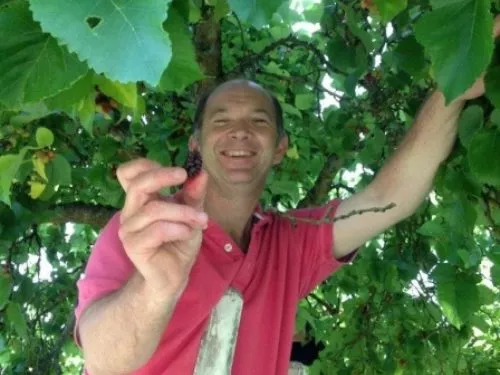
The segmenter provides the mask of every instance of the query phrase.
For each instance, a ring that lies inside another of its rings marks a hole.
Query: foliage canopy
[[[368,184],[409,128],[428,92],[438,86],[449,102],[458,97],[486,70],[486,95],[469,103],[459,119],[459,136],[451,156],[440,168],[433,191],[413,216],[366,245],[354,264],[346,267],[301,302],[297,322],[298,330],[309,324],[313,336],[327,345],[311,368],[311,374],[436,374],[491,374],[500,367],[500,313],[498,295],[500,279],[500,53],[491,36],[493,16],[500,12],[499,0],[174,0],[129,1],[121,0],[1,0],[0,5],[0,352],[1,374],[79,374],[82,359],[71,339],[75,286],[100,228],[125,199],[114,173],[119,164],[143,155],[167,165],[183,165],[197,94],[224,78],[241,77],[257,80],[276,94],[283,106],[290,143],[286,158],[272,173],[263,196],[263,205],[285,209],[322,203],[333,197],[343,198]]]

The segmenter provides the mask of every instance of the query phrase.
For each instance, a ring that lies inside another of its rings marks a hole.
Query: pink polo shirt
[[[241,375],[270,374],[286,374],[289,364],[298,302],[343,264],[332,256],[332,224],[312,224],[298,221],[294,222],[272,212],[254,213],[259,219],[253,226],[248,250],[245,255],[237,245],[215,222],[210,221],[207,229],[204,233],[201,251],[192,269],[187,287],[176,306],[171,319],[154,354],[146,365],[133,374],[168,375],[185,375],[193,373],[202,337],[212,310],[227,289],[231,287],[239,291],[243,297],[243,307],[231,374]],[[85,275],[78,283],[79,303],[76,309],[77,324],[82,312],[89,304],[124,285],[133,271],[133,265],[127,257],[117,234],[119,226],[119,214],[115,214],[102,231],[93,249],[85,271]],[[318,208],[289,211],[292,216],[321,219],[327,212],[332,218],[340,201],[336,200]],[[326,211],[329,205],[333,205],[331,211]]]

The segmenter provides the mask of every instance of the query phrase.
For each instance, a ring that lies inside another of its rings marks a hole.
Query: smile
[[[222,151],[221,154],[225,156],[232,157],[250,157],[255,155],[256,153],[252,151],[242,150],[230,150],[226,151]]]

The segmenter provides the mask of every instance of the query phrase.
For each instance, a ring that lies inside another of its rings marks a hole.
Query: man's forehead
[[[232,80],[234,81],[229,81],[221,85],[215,89],[208,99],[207,106],[215,102],[222,96],[242,94],[244,95],[249,94],[256,94],[257,97],[260,97],[265,100],[272,106],[272,99],[268,92],[263,87],[256,83],[251,81],[243,80]],[[234,98],[237,99],[236,95]]]

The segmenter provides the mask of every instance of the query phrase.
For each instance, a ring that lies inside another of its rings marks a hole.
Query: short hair
[[[196,134],[200,131],[202,126],[204,113],[208,100],[213,93],[222,85],[231,81],[225,81],[212,88],[201,95],[198,101],[194,116],[193,129],[193,133]],[[284,137],[286,133],[284,126],[283,111],[280,103],[276,96],[271,93],[267,89],[263,88],[266,93],[268,94],[271,99],[275,115],[278,137],[279,140]]]

